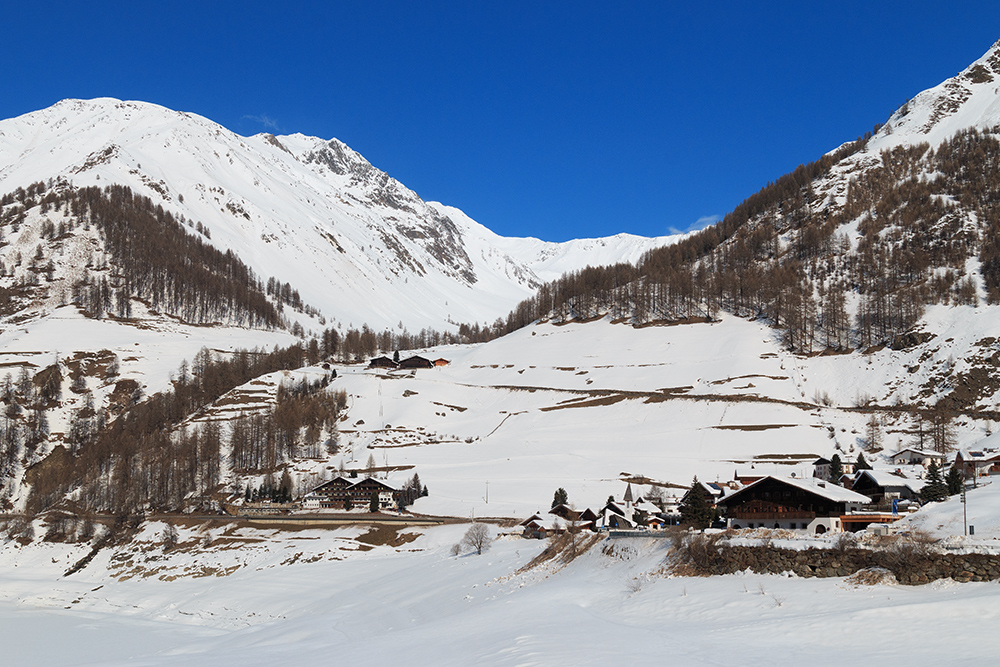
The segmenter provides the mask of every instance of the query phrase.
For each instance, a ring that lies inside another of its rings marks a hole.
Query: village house
[[[415,355],[400,361],[398,365],[398,369],[425,369],[434,368],[435,364],[426,358]]]
[[[974,479],[987,476],[991,474],[1000,474],[1000,453],[987,451],[982,449],[967,449],[957,452],[954,463],[963,473],[965,477]]]
[[[388,357],[382,356],[371,359],[368,368],[376,368],[393,369],[397,368],[398,364]]]
[[[553,534],[561,533],[566,527],[559,521],[558,517],[537,512],[519,524],[522,529],[522,536],[531,539],[544,539]]]
[[[832,462],[828,459],[822,457],[813,462],[813,476],[820,479],[826,480],[830,479]]]
[[[564,503],[551,508],[548,513],[563,519],[570,526],[591,530],[596,530],[598,515],[588,508],[580,511]]]
[[[813,477],[823,480],[830,480],[831,476],[833,472],[832,468],[833,464],[832,460],[821,457],[812,463],[813,469]],[[856,463],[852,461],[841,461],[841,474],[854,474]]]
[[[661,528],[664,522],[660,515],[661,511],[658,507],[641,498],[635,499],[629,483],[622,500],[610,499],[601,512],[601,527],[605,529],[617,529],[628,530],[640,528]]]
[[[779,529],[800,530],[818,534],[843,531],[841,517],[847,513],[869,503],[871,499],[861,494],[815,478],[782,478],[767,476],[724,497],[720,502],[725,511],[727,527],[736,529],[762,527]]]
[[[897,452],[891,456],[892,463],[897,466],[912,465],[920,465],[927,469],[933,461],[940,467],[944,466],[945,456],[941,453],[913,448],[907,448]]]
[[[526,538],[543,539],[554,534],[559,534],[568,529],[595,531],[598,517],[593,511],[588,508],[581,511],[573,508],[566,504],[561,504],[550,509],[547,513],[537,512],[519,524],[522,529],[522,535]]]
[[[921,488],[925,485],[924,481],[909,478],[891,472],[879,470],[864,470],[859,472],[854,481],[852,489],[871,498],[873,504],[888,505],[893,500],[918,500]]]
[[[699,480],[698,484],[701,488],[710,506],[715,508],[726,495],[733,491],[729,483],[717,482],[706,482]],[[685,502],[691,491],[690,489],[684,493],[679,502],[680,505]],[[740,486],[751,483],[762,478],[755,478],[751,481],[744,484],[736,483]]]

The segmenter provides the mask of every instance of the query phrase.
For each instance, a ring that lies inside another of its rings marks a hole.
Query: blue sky
[[[335,2],[274,4],[248,0],[241,2],[17,2],[5,7],[0,45],[0,118],[47,107],[62,98],[107,96],[148,101],[205,116],[241,134],[294,132],[339,138],[425,198],[457,206],[498,233],[555,240],[629,232],[655,236],[710,223],[771,180],[872,128],[911,96],[961,71],[1000,38],[1000,2],[699,3],[695,6],[671,2]]]

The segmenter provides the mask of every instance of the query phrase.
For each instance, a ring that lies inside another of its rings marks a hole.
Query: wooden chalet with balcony
[[[720,506],[724,507],[728,528],[766,528],[799,530],[820,534],[830,531],[840,532],[843,528],[841,517],[849,512],[869,503],[869,498],[861,494],[815,478],[783,478],[767,476],[744,488],[728,495],[720,500]]]
[[[347,511],[353,509],[368,510],[371,506],[372,495],[376,494],[378,498],[379,511],[396,508],[398,491],[392,487],[374,478],[366,478],[354,480],[339,476],[311,490],[303,499],[302,506],[306,509],[330,509]]]

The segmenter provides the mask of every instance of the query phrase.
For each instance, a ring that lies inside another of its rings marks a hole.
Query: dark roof
[[[734,504],[733,501],[751,489],[763,483],[767,480],[772,480],[778,483],[819,497],[832,502],[843,503],[851,502],[869,504],[870,498],[856,492],[838,486],[830,482],[826,482],[812,478],[783,478],[768,475],[736,491],[719,501],[720,503],[730,507]]]
[[[369,487],[376,485],[394,492],[397,490],[381,481],[371,478],[365,478],[358,480],[352,480],[339,475],[337,478],[326,482],[319,486],[313,489],[310,493],[337,489],[335,490],[355,489]]]
[[[400,361],[398,365],[399,368],[433,368],[434,366],[433,362],[423,357],[417,356],[416,355]]]
[[[353,487],[357,487],[377,485],[383,487],[388,490],[395,491],[396,489],[374,478],[363,478],[354,484]]]
[[[317,491],[336,488],[345,488],[350,486],[355,483],[341,475],[328,481],[313,489],[313,491]]]

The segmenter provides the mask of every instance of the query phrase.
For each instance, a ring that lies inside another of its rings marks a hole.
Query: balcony
[[[789,520],[811,520],[817,517],[816,512],[801,511],[780,511],[746,510],[732,510],[727,513],[727,517],[731,519],[754,520],[768,521],[772,520],[776,521]]]

